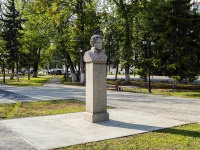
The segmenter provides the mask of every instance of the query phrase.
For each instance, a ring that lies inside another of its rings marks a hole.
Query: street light
[[[5,83],[5,66],[4,61],[5,57],[9,56],[9,53],[3,54],[4,53],[0,53],[1,58],[2,62],[2,66],[3,78],[3,83]]]
[[[142,42],[145,47],[145,57],[146,59],[146,54],[147,52],[148,64],[148,90],[150,94],[151,92],[151,82],[150,77],[151,67],[150,56],[151,58],[150,54],[150,50],[152,50],[152,46],[156,45],[155,44],[155,41],[153,40],[150,41],[150,44],[148,44],[148,41],[146,37],[146,34],[145,34],[142,40]]]
[[[84,50],[81,48],[79,48],[80,56],[80,82],[81,84],[85,84],[85,71],[83,70],[85,70],[83,58],[84,54]]]

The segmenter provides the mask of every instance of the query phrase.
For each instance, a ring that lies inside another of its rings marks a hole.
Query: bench
[[[141,94],[141,87],[135,86],[124,86],[116,84],[116,85],[107,84],[107,88],[109,89],[109,88],[113,89],[117,91],[123,91],[123,89],[135,89],[137,94],[138,93],[140,92]]]
[[[141,87],[135,86],[120,86],[122,85],[118,86],[118,90],[116,91],[123,91],[123,89],[135,89],[136,91],[136,93],[141,93]]]

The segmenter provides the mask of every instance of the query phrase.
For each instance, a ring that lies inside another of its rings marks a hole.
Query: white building
[[[199,14],[200,12],[200,2],[196,2],[196,4],[195,2],[192,8],[194,9],[192,10],[196,10]]]

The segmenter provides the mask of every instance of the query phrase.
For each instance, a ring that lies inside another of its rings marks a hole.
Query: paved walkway
[[[51,149],[53,148],[87,142],[113,138],[151,131],[163,128],[175,126],[192,122],[200,122],[200,100],[183,98],[172,97],[153,95],[149,94],[107,91],[108,98],[108,105],[116,107],[116,109],[108,110],[110,117],[110,121],[99,123],[90,123],[83,120],[84,113],[78,113],[40,117],[33,117],[20,119],[0,120],[0,149],[17,149],[21,150],[26,149]],[[4,85],[0,85],[0,103],[11,103],[21,101],[34,101],[41,100],[64,99],[74,99],[85,100],[85,87],[80,87],[61,85],[57,78],[52,80],[42,87],[15,87]]]

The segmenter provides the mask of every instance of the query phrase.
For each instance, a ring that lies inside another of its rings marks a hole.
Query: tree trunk
[[[80,82],[81,84],[85,84],[85,73],[81,73],[80,76]]]
[[[40,55],[41,51],[40,48],[34,47],[35,54],[34,58],[33,69],[33,77],[37,78],[38,72],[38,67],[40,60]]]
[[[18,83],[19,82],[19,78],[18,67],[18,62],[16,62],[16,66],[17,78]]]
[[[125,68],[125,81],[126,83],[130,83],[130,74],[129,67],[130,69],[129,65],[126,65]]]
[[[84,19],[84,12],[83,8],[84,10],[83,5],[84,5],[83,1],[77,1],[77,7],[76,5],[78,17],[80,22],[79,23],[78,27],[82,35],[84,35],[85,28],[84,24],[85,26]],[[81,51],[83,52],[80,52],[80,82],[81,84],[85,84],[85,66],[83,60],[83,53],[85,52]],[[85,50],[85,42],[83,37],[80,38],[79,46],[81,46],[78,48],[82,48],[80,49]]]
[[[119,64],[117,63],[115,76],[115,80],[117,80],[117,76],[119,68]]]
[[[10,80],[13,80],[14,78],[14,66],[11,70]]]
[[[78,82],[79,81],[78,74],[76,73],[71,73],[72,75],[72,82]]]
[[[33,77],[37,78],[37,71],[33,71]]]
[[[38,67],[38,63],[35,63],[33,69],[33,77],[37,78]]]
[[[66,54],[67,61],[71,71],[72,77],[72,82],[78,82],[79,81],[78,76],[75,72],[75,70],[73,64],[73,63],[69,54]]]
[[[31,66],[27,67],[28,75],[28,80],[30,80],[30,67]]]
[[[68,72],[69,67],[70,66],[66,65],[66,73],[67,73],[66,77],[69,78],[69,70]]]
[[[125,81],[126,83],[130,83],[130,70],[129,72],[130,66],[130,59],[132,59],[133,55],[131,46],[130,27],[131,22],[129,20],[127,7],[128,8],[126,4],[125,4],[123,0],[120,0],[120,5],[122,13],[122,17],[124,18],[125,22],[125,49],[123,49],[124,53],[125,54],[123,54],[127,62],[126,61],[125,70]]]

